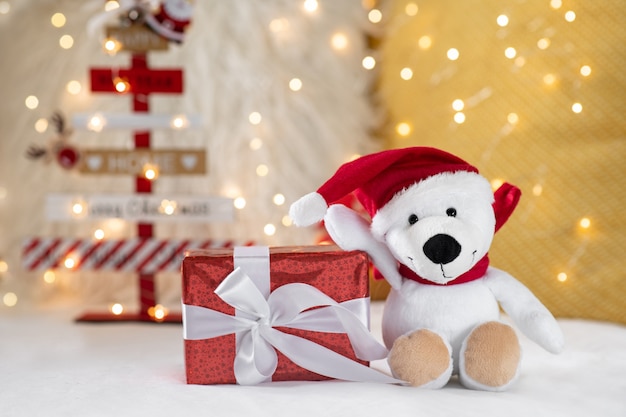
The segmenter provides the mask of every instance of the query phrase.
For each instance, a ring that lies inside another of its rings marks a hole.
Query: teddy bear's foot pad
[[[513,329],[508,325],[497,322],[487,322],[474,329],[465,342],[462,360],[461,382],[471,388],[497,391],[505,389],[517,378],[521,356],[521,352],[518,339]]]
[[[393,374],[398,378],[406,381],[413,386],[428,388],[440,388],[447,383],[451,375],[452,369],[451,348],[438,334],[426,329],[421,329],[402,336],[395,340],[389,355],[388,361]]]

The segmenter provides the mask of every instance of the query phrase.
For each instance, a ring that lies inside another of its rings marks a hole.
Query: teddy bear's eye
[[[457,213],[456,209],[454,208],[449,208],[446,210],[446,214],[451,217],[456,217]]]
[[[418,216],[415,214],[411,214],[408,218],[408,223],[411,225],[415,224],[418,220]]]

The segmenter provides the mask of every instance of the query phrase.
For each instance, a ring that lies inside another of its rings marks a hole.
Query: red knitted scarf
[[[472,268],[451,281],[444,284],[441,284],[427,280],[418,275],[405,265],[401,264],[399,270],[400,274],[405,278],[410,279],[419,283],[429,285],[453,285],[465,283],[478,279],[484,276],[489,265],[489,259],[487,254],[482,259],[477,262]]]

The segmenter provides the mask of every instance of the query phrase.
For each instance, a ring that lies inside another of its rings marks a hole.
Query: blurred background
[[[74,202],[89,201],[95,196],[133,198],[142,184],[162,203],[156,210],[163,220],[150,220],[150,237],[163,242],[194,241],[214,248],[242,244],[295,245],[316,244],[325,238],[322,228],[293,228],[287,215],[289,205],[302,195],[318,188],[342,163],[369,152],[417,145],[438,147],[462,157],[477,167],[495,186],[505,180],[522,188],[523,197],[514,215],[496,237],[490,255],[492,264],[511,273],[526,285],[559,317],[577,317],[626,323],[626,223],[621,209],[626,200],[626,2],[561,0],[373,0],[155,1],[1,0],[0,5],[0,239],[0,312],[50,305],[136,309],[141,291],[136,273],[101,262],[94,264],[75,260],[48,263],[45,253],[55,241],[71,259],[73,247],[128,241],[145,232],[134,219],[74,212]],[[203,152],[205,167],[202,173],[169,172],[155,164],[152,178],[141,173],[86,172],[88,152],[137,154],[137,132],[150,131],[149,149]],[[182,92],[137,94],[124,76],[141,55],[150,69],[182,72]],[[175,311],[180,301],[180,276],[174,269],[155,272],[155,300]],[[183,198],[217,202],[226,198],[233,215],[199,221],[180,211]],[[152,42],[148,52],[129,51],[129,45],[111,44],[113,29],[142,27],[134,39]],[[110,70],[114,92],[95,92],[89,72],[95,68]],[[137,99],[156,117],[136,127]],[[383,299],[389,289],[384,282],[372,282],[373,297]],[[69,205],[65,214],[50,206],[62,196]],[[37,261],[23,254],[41,251]]]

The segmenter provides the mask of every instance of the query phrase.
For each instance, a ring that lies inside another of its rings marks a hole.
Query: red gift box
[[[283,285],[295,283],[309,284],[339,303],[359,299],[369,299],[369,263],[367,255],[360,251],[343,251],[334,246],[306,246],[302,247],[278,247],[269,249],[269,291],[273,292]],[[182,265],[183,288],[182,295],[183,306],[198,306],[231,316],[235,315],[235,308],[224,301],[215,291],[235,269],[233,249],[210,249],[187,252]],[[220,384],[237,383],[234,368],[236,352],[236,336],[234,332],[220,336],[184,341],[187,384]],[[357,359],[349,338],[345,333],[332,333],[283,327],[276,327],[282,332],[304,338],[361,364],[368,365],[367,361]],[[300,380],[323,380],[329,378],[298,366],[277,349],[278,364],[271,377],[271,381]],[[189,319],[184,318],[185,326],[194,326]]]

